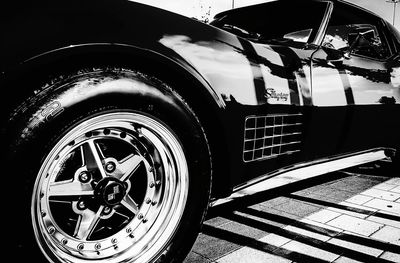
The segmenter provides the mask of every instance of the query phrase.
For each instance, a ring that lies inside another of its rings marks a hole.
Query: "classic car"
[[[210,203],[253,183],[283,172],[338,162],[344,167],[381,158],[391,158],[397,166],[396,150],[400,148],[400,34],[391,24],[370,12],[340,0],[273,1],[226,11],[217,15],[209,24],[153,7],[129,1],[116,0],[16,1],[2,3],[0,63],[2,98],[0,119],[1,124],[3,223],[2,234],[6,250],[14,262],[26,261],[63,263],[108,262],[182,262],[196,239]]]

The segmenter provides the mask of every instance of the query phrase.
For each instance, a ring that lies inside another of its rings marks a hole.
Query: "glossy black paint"
[[[400,123],[398,119],[400,112],[400,90],[396,83],[400,77],[394,76],[394,72],[400,68],[399,58],[400,44],[397,31],[385,22],[377,18],[385,29],[385,34],[393,55],[385,61],[373,61],[355,56],[348,60],[333,62],[329,53],[318,44],[311,41],[306,45],[266,44],[240,37],[221,29],[224,18],[244,11],[248,12],[268,4],[225,12],[218,16],[211,26],[191,19],[145,5],[119,0],[71,1],[55,1],[15,2],[10,6],[2,6],[0,10],[8,10],[0,18],[0,29],[4,38],[0,43],[0,62],[2,98],[1,125],[2,133],[6,133],[7,126],[13,111],[26,97],[31,96],[37,91],[39,83],[64,72],[88,66],[117,65],[136,68],[164,79],[179,91],[198,114],[201,122],[205,125],[217,163],[214,196],[228,195],[230,189],[258,176],[291,164],[378,147],[400,148]],[[247,116],[259,116],[288,113],[303,113],[301,152],[265,160],[250,162],[243,162],[244,122]],[[365,11],[339,1],[315,1],[329,8],[337,6],[361,13]],[[316,33],[311,38],[318,38]]]

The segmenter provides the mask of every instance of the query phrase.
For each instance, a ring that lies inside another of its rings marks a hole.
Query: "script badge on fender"
[[[288,93],[277,91],[273,88],[267,88],[265,91],[264,95],[265,97],[268,101],[268,103],[278,104],[280,103],[285,104],[283,103],[288,102],[289,97],[289,93]]]

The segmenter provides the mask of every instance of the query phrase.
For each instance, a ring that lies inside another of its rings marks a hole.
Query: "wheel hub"
[[[109,177],[107,177],[103,179],[96,185],[94,192],[94,194],[98,201],[102,204],[106,206],[114,206],[118,204],[122,201],[126,194],[127,184],[115,178]]]

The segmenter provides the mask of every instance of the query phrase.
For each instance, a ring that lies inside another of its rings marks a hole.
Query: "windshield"
[[[327,2],[301,1],[298,2],[294,1],[290,3],[290,8],[288,8],[288,2],[284,1],[279,1],[275,2],[270,2],[241,8],[223,13],[216,18],[211,24],[237,35],[248,39],[255,42],[264,43],[272,43],[296,45],[302,46],[313,41],[317,33],[326,11],[327,6]]]

